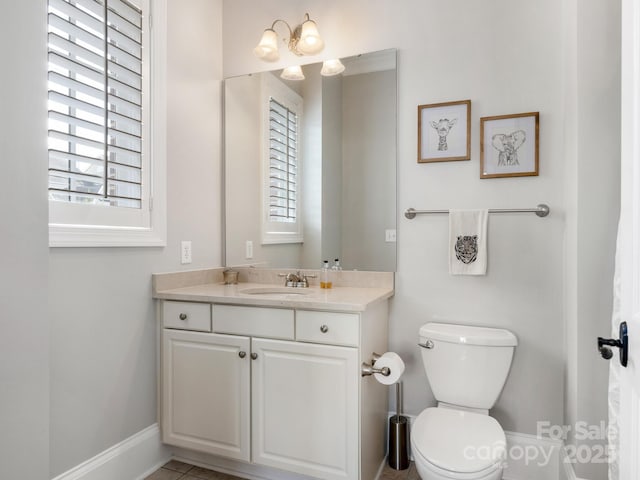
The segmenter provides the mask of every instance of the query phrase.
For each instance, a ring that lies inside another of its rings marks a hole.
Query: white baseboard
[[[54,480],[102,480],[129,479],[142,480],[169,460],[172,455],[171,450],[161,442],[159,426],[155,424],[139,432],[53,479]]]
[[[297,480],[303,477],[250,464],[246,464],[171,447],[162,444],[158,425],[154,424],[51,480],[142,480],[172,458],[231,474],[241,474],[251,480],[260,480],[272,478],[293,479]],[[507,465],[504,471],[503,480],[583,480],[577,477],[562,442],[557,440],[540,438],[536,436],[506,431],[508,451]],[[406,415],[410,421],[410,429],[415,417]]]

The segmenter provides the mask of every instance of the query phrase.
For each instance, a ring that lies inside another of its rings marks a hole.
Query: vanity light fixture
[[[289,32],[288,47],[290,51],[299,56],[308,55],[314,55],[322,51],[324,47],[324,42],[320,36],[315,22],[311,20],[307,12],[304,21],[293,29],[290,26],[286,21],[277,18],[273,23],[271,27],[265,30],[258,45],[254,48],[254,54],[259,58],[265,61],[274,62],[279,59],[278,44],[278,36],[274,29],[278,22],[283,23],[287,28]]]
[[[297,65],[295,66],[291,66],[284,69],[281,74],[280,77],[286,80],[290,80],[299,81],[305,79],[301,66]]]
[[[339,59],[333,59],[329,60],[323,61],[323,65],[321,71],[321,75],[326,76],[332,76],[337,75],[341,73],[345,70],[345,67]]]

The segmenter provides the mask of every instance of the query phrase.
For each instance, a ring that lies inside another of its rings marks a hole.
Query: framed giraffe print
[[[418,163],[425,163],[466,160],[470,160],[471,114],[471,100],[464,100],[451,102],[422,105],[418,105]]]
[[[539,112],[526,113],[488,117],[481,118],[480,139],[481,144],[480,165],[480,178],[539,176]]]

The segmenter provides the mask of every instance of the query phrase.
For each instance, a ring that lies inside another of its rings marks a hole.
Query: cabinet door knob
[[[323,325],[320,327],[320,331],[323,333],[327,333],[329,329],[327,325]]]
[[[185,320],[187,319],[187,314],[185,313],[180,313],[179,315],[179,319],[184,321]]]
[[[256,360],[258,358],[258,354],[254,352],[255,353],[251,353],[251,356],[250,354],[252,360]]]
[[[246,352],[244,351],[239,351],[239,353],[238,354],[241,359],[246,357]]]

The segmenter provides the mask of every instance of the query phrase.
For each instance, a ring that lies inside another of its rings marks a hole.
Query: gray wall
[[[0,84],[0,161],[3,179],[0,193],[0,330],[0,478],[9,479],[39,480],[48,478],[49,388],[49,324],[47,312],[48,285],[47,276],[48,234],[47,227],[46,78],[46,1],[30,1],[26,2],[3,2],[0,20],[0,41],[4,46]]]
[[[573,127],[566,130],[566,138],[571,147],[567,152],[567,229],[565,245],[566,337],[567,344],[565,422],[572,426],[579,420],[595,426],[607,419],[607,399],[608,363],[600,359],[595,348],[596,336],[607,336],[611,329],[613,263],[619,207],[620,185],[620,1],[607,2],[571,0],[566,2],[567,12],[571,14],[570,28],[567,28],[567,44],[575,53],[575,60],[567,73],[567,116],[573,120]],[[607,464],[578,464],[574,467],[579,478],[607,479]],[[576,439],[571,432],[568,441],[580,445],[589,441]],[[605,444],[602,439],[591,443]]]
[[[51,477],[61,473],[156,422],[156,318],[151,293],[151,274],[155,272],[219,266],[221,253],[220,166],[221,2],[216,0],[168,0],[168,131],[167,135],[168,239],[167,248],[54,248],[50,250],[49,273],[51,344]],[[179,246],[181,240],[191,240],[193,244],[193,264],[180,265]],[[29,208],[46,211],[46,199],[40,194],[29,200]],[[43,221],[44,237],[39,239],[46,244],[46,221]],[[40,271],[47,271],[46,258],[40,265]]]

